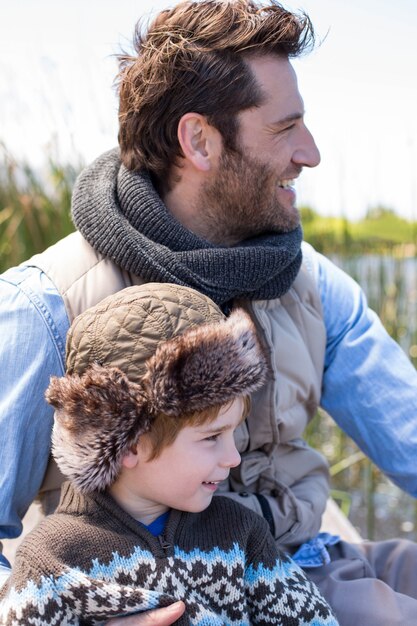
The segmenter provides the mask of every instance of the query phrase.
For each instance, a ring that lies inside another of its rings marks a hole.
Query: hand
[[[139,614],[121,618],[114,618],[106,622],[104,626],[169,626],[175,622],[183,613],[185,609],[185,605],[181,600],[169,606]]]

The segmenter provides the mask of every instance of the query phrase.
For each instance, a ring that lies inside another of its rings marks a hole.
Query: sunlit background
[[[298,3],[292,0],[285,6],[309,12],[322,43],[313,54],[295,62],[307,114],[306,118],[321,150],[322,162],[319,168],[305,173],[299,183],[299,201],[326,215],[344,215],[350,219],[361,218],[370,206],[381,204],[410,219],[416,219],[417,189],[417,3],[413,0],[307,0]],[[96,0],[0,0],[0,139],[18,159],[24,157],[37,166],[43,162],[47,150],[52,150],[63,159],[70,160],[80,156],[86,163],[117,143],[117,102],[112,84],[117,67],[114,55],[123,47],[128,47],[135,22],[140,16],[173,4],[166,1]]]

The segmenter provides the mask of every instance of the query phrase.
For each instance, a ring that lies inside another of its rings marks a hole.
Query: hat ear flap
[[[214,324],[206,324],[191,328],[182,334],[160,345],[153,356],[147,362],[147,375],[144,380],[151,405],[154,410],[175,416],[203,410],[211,406],[222,405],[241,395],[247,395],[260,388],[266,379],[268,367],[265,355],[257,338],[255,328],[248,314],[237,308],[228,318]]]
[[[62,473],[70,479],[84,492],[96,490],[102,491],[112,484],[120,471],[122,459],[141,434],[149,429],[149,418],[146,399],[141,386],[129,381],[126,375],[117,368],[107,368],[94,364],[81,376],[68,374],[61,378],[53,377],[45,395],[48,402],[56,408],[55,421],[52,438],[52,453]]]

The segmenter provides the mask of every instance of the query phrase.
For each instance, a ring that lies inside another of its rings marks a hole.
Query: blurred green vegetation
[[[342,217],[323,217],[309,207],[301,207],[301,213],[305,239],[317,250],[326,254],[334,253],[352,256],[370,253],[385,254],[404,254],[404,246],[408,246],[408,254],[414,255],[417,238],[417,223],[409,221],[401,217],[388,207],[376,206],[369,209],[365,217],[361,220],[352,222]]]
[[[81,165],[77,167],[69,164],[62,164],[50,157],[42,169],[36,170],[27,163],[17,163],[4,146],[0,146],[0,272],[23,261],[36,253],[41,251],[74,229],[70,216],[70,205],[72,188]]]

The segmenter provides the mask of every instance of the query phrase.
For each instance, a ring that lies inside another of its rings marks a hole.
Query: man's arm
[[[321,454],[311,448],[302,439],[295,439],[275,448],[272,454],[268,455],[259,450],[242,454],[241,466],[232,470],[228,483],[221,486],[220,495],[225,495],[261,515],[268,522],[272,536],[282,546],[297,546],[319,533],[322,516],[326,506],[329,490],[328,483],[329,479],[327,463]]]
[[[322,399],[322,406],[339,425],[395,484],[417,497],[417,475],[415,461],[417,446],[417,372],[399,345],[389,337],[376,314],[368,308],[366,297],[356,282],[322,255],[315,253],[318,266],[318,280],[327,334],[327,344]]]
[[[49,383],[50,374],[62,375],[66,333],[68,325],[64,306],[61,299],[44,276],[33,268],[14,268],[0,277],[0,369],[2,378],[0,389],[0,538],[16,538],[22,530],[21,519],[37,494],[42,481],[49,454],[53,411],[44,399],[44,392]]]
[[[52,409],[45,401],[43,395],[51,375],[62,375],[66,333],[68,322],[62,300],[49,281],[37,269],[17,268],[0,277],[0,370],[2,374],[2,383],[0,387],[0,473],[1,478],[0,501],[0,537],[9,538],[18,536],[21,531],[21,520],[27,508],[37,494],[42,481],[50,450],[50,435],[52,423]],[[111,619],[106,626],[168,626],[180,618],[186,608],[183,602],[176,602],[170,606],[129,617]],[[9,563],[0,554],[0,589],[10,576]]]

